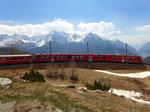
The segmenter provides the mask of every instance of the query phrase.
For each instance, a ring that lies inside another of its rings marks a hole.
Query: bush
[[[99,81],[101,80],[97,81],[95,79],[94,84],[95,85],[86,84],[87,89],[94,90],[99,90],[106,91],[110,90],[110,85],[106,85],[105,83],[104,85]]]
[[[32,82],[45,82],[44,76],[40,73],[38,71],[34,71],[33,68],[28,74],[27,72],[22,76],[20,77],[21,79]]]

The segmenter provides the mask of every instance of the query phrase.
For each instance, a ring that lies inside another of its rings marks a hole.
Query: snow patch
[[[137,97],[143,96],[143,94],[139,92],[132,91],[120,90],[112,88],[107,92],[115,94],[119,96],[123,96],[127,99],[135,101],[139,103],[144,104],[150,105],[150,101],[145,101],[142,99],[137,99]],[[83,94],[83,92],[103,92],[100,90],[89,90],[85,87],[78,87],[76,90],[77,92]]]
[[[125,77],[138,78],[145,78],[149,76],[150,76],[150,72],[148,71],[135,73],[131,73],[123,74],[111,72],[102,70],[94,70],[94,71],[108,74],[112,75]]]
[[[138,97],[143,96],[143,94],[139,92],[130,91],[122,90],[113,89],[109,90],[109,92],[115,94],[119,96],[123,96],[127,99],[128,99],[138,102],[142,104],[146,104],[150,105],[150,102],[148,101],[144,101],[143,99],[139,99],[135,98]]]

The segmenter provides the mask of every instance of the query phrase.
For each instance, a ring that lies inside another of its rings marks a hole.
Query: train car
[[[126,56],[126,59],[127,63],[142,63],[142,61],[141,56]]]
[[[119,55],[105,55],[105,61],[108,62],[125,62],[125,56]]]
[[[138,64],[142,63],[142,61],[141,56],[135,56],[127,55],[129,56],[123,55],[109,55],[93,54],[38,54],[34,55],[28,54],[24,54],[20,55],[0,55],[0,65],[5,64],[9,64],[22,63],[39,62],[63,62],[74,61],[78,61],[82,62],[80,61],[86,62],[84,61],[88,62],[86,61],[93,62],[103,62],[101,61],[108,62],[114,62],[127,63],[125,62],[130,63],[140,63]]]
[[[58,62],[73,61],[82,61],[99,62],[103,61],[110,62],[117,62],[126,63],[124,62],[133,63],[142,63],[141,57],[139,56],[131,56],[127,55],[129,56],[123,55],[109,55],[93,54],[40,54],[33,56],[34,58],[33,57],[33,62]]]
[[[108,62],[114,62],[127,63],[125,62],[130,63],[142,63],[141,56],[137,56],[127,55],[128,56],[124,55],[105,55],[105,61]]]
[[[30,54],[21,54],[19,55],[0,55],[0,63],[1,65],[6,64],[10,64],[23,63],[27,63],[32,62],[32,55]]]

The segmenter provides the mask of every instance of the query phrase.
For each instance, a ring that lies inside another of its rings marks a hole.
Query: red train
[[[125,62],[129,63],[132,63],[141,64],[142,62],[141,56],[135,56],[127,55],[129,56],[123,55],[109,55],[93,54],[38,54],[34,55],[28,54],[24,54],[22,55],[0,55],[0,65],[7,64],[25,63],[38,62],[56,62],[73,61],[79,61],[88,62],[86,61],[95,62],[114,62],[127,63]]]

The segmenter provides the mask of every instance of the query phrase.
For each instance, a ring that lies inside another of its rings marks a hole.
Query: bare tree
[[[76,82],[79,80],[78,77],[77,72],[75,71],[77,71],[76,67],[76,63],[75,62],[71,62],[71,74],[70,78],[74,84]]]

